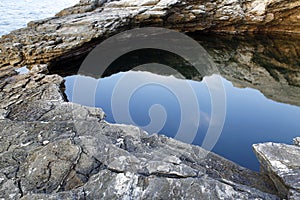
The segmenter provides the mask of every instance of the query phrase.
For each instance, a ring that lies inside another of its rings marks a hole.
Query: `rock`
[[[21,196],[20,189],[19,191],[18,183],[17,183],[13,180],[6,180],[8,181],[4,181],[0,186],[0,192],[1,190],[0,198],[3,199],[19,199]]]
[[[149,135],[138,127],[106,123],[104,119],[105,115],[101,109],[87,107],[66,101],[62,85],[64,81],[61,76],[47,74],[49,69],[59,66],[69,67],[74,60],[79,61],[100,41],[129,27],[161,26],[185,32],[199,30],[236,33],[243,32],[253,32],[286,31],[300,33],[298,1],[294,0],[288,2],[281,0],[259,1],[253,0],[249,1],[225,0],[216,2],[208,1],[148,0],[139,1],[127,0],[114,1],[97,0],[81,0],[78,5],[64,10],[54,17],[29,23],[27,28],[14,31],[0,38],[0,198],[7,199],[163,199],[172,199],[180,197],[187,199],[273,199],[285,198],[297,199],[299,195],[299,148],[295,146],[270,143],[255,145],[254,148],[262,164],[262,174],[244,168],[202,148],[180,142],[158,134]],[[231,52],[245,66],[251,65],[257,73],[263,71],[259,64],[253,67],[255,63],[273,63],[277,68],[271,72],[281,83],[294,85],[297,91],[299,78],[297,68],[293,68],[293,73],[281,74],[278,68],[292,71],[280,62],[264,57],[253,63],[254,51],[266,51],[268,56],[268,49],[257,48],[251,50],[256,44],[237,49],[231,46]],[[254,76],[236,67],[235,72],[240,72],[243,80],[255,84],[260,75]],[[16,72],[17,67],[26,67],[31,70],[23,74]],[[235,69],[231,68],[221,71],[226,74]],[[251,49],[250,53],[244,53],[245,47]],[[295,52],[298,52],[296,43]],[[238,83],[243,82],[236,78]],[[276,46],[281,48],[281,43]]]
[[[70,140],[62,140],[60,141],[56,141],[45,146],[40,149],[35,150],[32,155],[29,155],[24,163],[20,168],[21,169],[18,175],[21,179],[21,186],[24,193],[30,192],[39,193],[41,192],[50,193],[57,189],[65,178],[70,172],[74,165],[76,165],[81,153],[80,147],[72,144]]]
[[[30,72],[31,71],[33,73],[38,73],[47,74],[49,72],[48,69],[48,65],[44,65],[46,64],[42,65],[35,65],[31,66]]]
[[[8,116],[9,112],[9,111],[4,109],[0,109],[0,120],[4,119]]]
[[[282,197],[286,197],[290,194],[294,198],[299,197],[300,187],[300,171],[299,167],[300,159],[300,149],[298,146],[282,144],[270,143],[265,143],[261,144],[257,144],[253,145],[254,150],[260,162],[261,166],[261,171],[266,174],[272,179],[280,194],[282,194]]]
[[[6,199],[38,199],[42,198],[49,199],[66,198],[73,199],[85,197],[90,198],[132,198],[141,196],[145,198],[164,197],[174,198],[180,195],[187,198],[198,197],[207,198],[210,194],[215,198],[277,199],[276,192],[272,184],[265,177],[237,165],[227,160],[196,146],[189,145],[161,135],[149,135],[137,127],[124,125],[110,124],[104,121],[104,114],[101,109],[85,107],[69,102],[64,102],[61,98],[63,91],[60,86],[62,79],[57,75],[47,75],[38,71],[25,74],[16,74],[7,81],[0,93],[3,99],[0,103],[0,107],[12,100],[7,99],[8,94],[12,96],[22,93],[17,99],[20,103],[13,103],[6,107],[10,112],[4,119],[0,120],[0,193]],[[55,95],[46,95],[48,91]],[[30,83],[36,86],[32,88]]]
[[[299,191],[291,190],[289,192],[288,199],[292,200],[296,200],[300,199],[300,192]]]
[[[270,35],[266,36],[262,35],[247,35],[243,36],[227,35],[211,35],[194,33],[190,35],[200,43],[211,56],[216,65],[221,76],[233,83],[235,87],[246,88],[248,87],[256,89],[263,93],[267,98],[279,102],[300,106],[300,80],[297,78],[300,77],[300,71],[299,67],[300,59],[300,38],[296,35],[282,36]],[[195,80],[203,79],[196,73],[194,73],[191,78]]]
[[[211,178],[204,174],[205,170],[200,166],[195,165],[189,167],[184,164],[174,164],[174,159],[170,162],[166,162],[164,153],[145,148],[130,153],[118,146],[119,144],[115,143],[109,139],[107,132],[99,132],[96,134],[92,132],[78,133],[86,135],[77,137],[67,130],[71,128],[71,124],[67,126],[68,122],[63,123],[41,122],[31,122],[29,126],[25,124],[6,121],[1,135],[5,135],[6,130],[10,133],[8,128],[11,127],[15,130],[15,134],[18,135],[25,131],[25,133],[17,141],[11,134],[12,141],[8,151],[11,152],[15,149],[21,148],[25,151],[34,152],[24,157],[23,156],[19,171],[15,176],[17,180],[20,179],[20,186],[21,190],[24,195],[23,199],[54,198],[75,198],[84,194],[89,198],[105,197],[109,199],[111,197],[119,198],[131,196],[132,198],[143,193],[145,198],[157,195],[163,197],[171,190],[175,192],[167,195],[171,198],[180,195],[188,197],[199,196],[205,197],[211,194],[211,190],[216,190],[215,197],[221,198],[226,196],[230,198],[233,196],[250,199],[260,198],[265,199],[277,199],[275,196],[261,192],[246,185],[239,184],[221,179]],[[129,160],[130,168],[124,168],[123,157],[124,154],[130,156],[134,156],[136,161]],[[185,160],[193,160],[186,155],[190,155],[196,157],[200,155],[195,152],[186,152],[185,149],[181,152],[186,154]],[[174,158],[175,149],[171,148],[175,143],[164,137],[163,139],[172,150]],[[51,142],[45,146],[39,142],[38,132],[44,140],[47,140]],[[149,136],[145,136],[140,138],[147,143],[144,144],[140,141],[138,145],[147,145]],[[231,168],[239,168],[241,175],[246,176],[240,171],[248,171],[233,164]],[[181,147],[185,146],[189,149],[189,145],[181,143]],[[158,142],[157,145],[163,149],[163,145]],[[70,140],[75,136],[73,145]],[[199,169],[203,169],[201,173],[196,173]],[[204,151],[198,147],[194,147],[200,151]],[[116,134],[111,132],[111,138]],[[149,160],[149,156],[156,161]],[[195,185],[191,188],[187,187],[189,185]],[[42,194],[45,190],[49,194]],[[103,124],[102,127],[107,127],[107,124]],[[123,167],[123,172],[120,171],[120,167]],[[255,173],[249,171],[254,176],[256,177]],[[14,127],[19,127],[20,132]],[[182,159],[176,156],[178,161]],[[182,188],[188,188],[188,192]],[[82,153],[80,154],[79,149],[82,149]],[[204,188],[199,190],[200,185]],[[224,191],[231,191],[229,194]],[[111,167],[113,162],[115,167]],[[144,171],[143,166],[147,166]],[[17,145],[21,143],[25,145]]]
[[[300,33],[298,1],[294,0],[287,2],[283,0],[273,0],[265,1],[253,0],[247,1],[229,0],[221,0],[217,2],[203,1],[153,0],[138,1],[130,0],[113,1],[101,0],[91,1],[80,1],[80,3],[59,13],[54,17],[29,23],[27,28],[14,31],[0,39],[0,57],[2,61],[1,66],[12,65],[21,66],[42,63],[46,63],[54,65],[67,59],[74,59],[74,56],[79,57],[83,57],[98,43],[108,36],[119,32],[130,24],[130,28],[148,26],[164,27],[186,32],[201,30],[220,32],[238,33],[245,32],[279,32]]]
[[[207,199],[220,199],[224,198],[229,199],[233,199],[232,197],[243,199],[278,199],[274,196],[269,196],[256,191],[256,194],[251,194],[250,191],[240,192],[236,192],[233,186],[222,184],[208,177],[179,179],[173,178],[156,177],[154,176],[145,177],[138,174],[128,172],[124,173],[114,173],[108,170],[104,170],[93,176],[87,184],[81,188],[73,191],[61,192],[54,194],[39,194],[27,195],[22,199],[37,199],[42,198],[46,199],[65,198],[74,199],[82,195],[89,199],[172,199],[180,197],[187,199],[196,199],[200,197]],[[209,192],[213,189],[216,192]]]
[[[294,145],[299,146],[300,146],[300,137],[295,137],[293,140]]]

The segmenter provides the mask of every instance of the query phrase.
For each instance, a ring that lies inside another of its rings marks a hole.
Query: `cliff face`
[[[106,38],[125,29],[143,26],[161,26],[183,31],[206,30],[220,32],[271,31],[299,33],[299,1],[239,1],[235,0],[217,1],[185,1],[169,0],[129,1],[110,1],[82,0],[78,5],[60,12],[56,17],[29,23],[27,28],[14,31],[0,39],[0,198],[9,199],[109,199],[168,199],[180,197],[187,199],[277,199],[285,197],[296,200],[299,196],[299,186],[295,181],[299,175],[299,162],[293,158],[299,158],[299,147],[283,145],[280,153],[287,156],[282,157],[271,154],[275,145],[259,146],[254,147],[261,162],[265,173],[261,174],[246,169],[201,148],[187,144],[159,135],[149,135],[136,127],[108,123],[104,121],[104,112],[100,109],[86,107],[65,101],[62,87],[63,78],[58,75],[48,75],[48,67],[63,66],[66,62],[81,59],[97,44]],[[203,39],[201,44],[206,47],[218,65],[221,74],[241,87],[252,87],[260,89],[265,95],[280,101],[299,105],[299,44],[293,42],[285,47],[285,42],[271,39],[258,41],[252,43],[240,41],[238,46],[233,43],[234,38],[220,40],[216,37],[213,41]],[[27,64],[31,69],[28,73],[19,74],[14,70]],[[294,56],[281,60],[280,54],[289,54]],[[279,163],[284,159],[286,165],[283,169]],[[293,157],[287,155],[292,148]],[[294,181],[289,181],[291,173]]]
[[[145,24],[159,24],[184,31],[191,31],[209,29],[217,31],[232,32],[257,31],[267,31],[290,32],[299,33],[300,28],[299,19],[299,11],[300,1],[294,0],[288,2],[281,0],[268,0],[264,1],[258,0],[220,0],[216,1],[200,0],[201,1],[189,0],[182,1],[176,0],[169,1],[165,0],[152,0],[134,1],[130,0],[116,1],[107,1],[103,0],[97,1],[80,1],[80,4],[74,8],[64,10],[57,14],[57,16],[63,16],[71,14],[89,12],[101,7],[105,7],[106,3],[111,7],[134,8],[141,10],[137,15],[133,17],[134,22]]]

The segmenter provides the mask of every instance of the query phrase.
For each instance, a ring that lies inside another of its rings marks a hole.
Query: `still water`
[[[252,151],[251,145],[255,143],[272,141],[277,142],[291,143],[293,137],[299,136],[300,130],[300,126],[299,122],[300,116],[300,107],[276,102],[266,98],[262,93],[257,90],[249,88],[242,89],[233,86],[231,82],[223,78],[221,78],[225,87],[227,98],[227,108],[226,119],[222,133],[217,143],[213,149],[214,152],[242,165],[253,170],[258,170],[259,166],[257,160]],[[163,106],[167,115],[167,119],[160,133],[174,138],[181,122],[180,115],[180,105],[175,95],[167,88],[160,85],[152,84],[148,84],[138,89],[131,97],[129,101],[129,108],[131,116],[136,125],[143,127],[150,123],[149,110],[152,105],[158,104]],[[145,72],[121,72],[110,77],[104,78],[100,81],[96,91],[95,103],[97,107],[102,107],[107,116],[106,121],[114,123],[122,123],[122,121],[115,121],[111,105],[114,88],[118,85],[118,81],[124,76],[133,76],[136,78],[144,79],[149,76],[155,79],[158,75],[152,74]],[[200,122],[195,124],[193,119],[184,119],[187,127],[198,126],[197,135],[192,143],[201,146],[210,121],[211,104],[210,99],[209,92],[204,82],[188,81],[197,96],[199,107],[201,111]],[[65,78],[66,92],[69,100],[72,101],[72,89],[76,76],[70,76]],[[170,82],[174,82],[179,85],[184,84],[183,81],[161,76],[160,78]],[[126,106],[126,99],[119,98],[119,102],[124,102],[122,106]],[[188,101],[188,99],[182,100],[180,101]],[[190,130],[186,130],[188,135]],[[151,130],[147,130],[151,134]]]
[[[257,38],[239,38],[192,35],[214,58],[219,67],[220,74],[216,75],[211,74],[198,79],[191,76],[191,71],[184,67],[180,72],[186,75],[187,80],[140,71],[119,72],[115,71],[105,78],[101,78],[95,92],[95,105],[104,109],[107,115],[106,120],[110,122],[122,123],[119,115],[125,114],[115,109],[124,106],[124,101],[132,119],[132,123],[146,129],[149,133],[158,132],[174,138],[182,122],[187,136],[192,129],[197,131],[192,143],[201,146],[209,125],[212,121],[211,116],[212,106],[207,82],[213,83],[217,76],[222,82],[226,93],[226,116],[224,126],[215,146],[212,151],[246,167],[258,171],[259,165],[250,145],[255,143],[272,141],[273,142],[291,143],[292,138],[300,135],[300,83],[299,79],[300,75],[300,43],[300,39],[263,37]],[[79,0],[62,0],[58,1],[38,0],[0,0],[0,9],[2,16],[0,20],[0,35],[6,34],[15,29],[25,27],[29,21],[50,17],[64,8],[74,5]],[[143,80],[148,79],[163,81],[164,85],[155,83],[145,84],[133,92],[129,99],[125,99],[114,92],[124,77]],[[180,98],[166,85],[176,85],[177,89],[186,84],[193,90],[197,101],[197,106],[189,105],[196,111],[191,111],[189,117],[181,118],[182,110],[182,102],[190,102],[189,96],[185,99]],[[59,71],[65,77],[66,95],[71,102],[76,76],[74,70],[71,65],[70,71]],[[158,131],[147,125],[157,118],[164,122]],[[192,117],[199,111],[199,120]],[[127,59],[124,63],[130,65],[131,60]],[[119,101],[112,101],[113,97]]]
[[[0,22],[0,35],[6,34],[13,30],[25,27],[28,22],[53,16],[61,10],[68,7],[74,5],[80,1],[78,0],[50,0],[52,1],[46,0],[0,0],[0,11],[1,15]]]
[[[95,106],[103,108],[107,116],[107,122],[132,124],[142,127],[151,134],[155,132],[176,138],[176,134],[180,126],[184,123],[186,138],[195,127],[197,131],[192,143],[201,146],[208,130],[210,123],[214,123],[211,117],[212,103],[208,85],[213,85],[217,79],[221,80],[226,94],[226,111],[225,122],[220,136],[212,151],[247,168],[258,171],[259,164],[252,150],[252,144],[263,142],[277,142],[291,144],[292,138],[300,135],[300,81],[292,76],[300,71],[298,54],[289,53],[285,50],[298,45],[300,40],[291,41],[291,46],[286,46],[282,49],[282,43],[287,44],[286,39],[270,39],[262,38],[258,40],[254,38],[246,39],[212,36],[202,36],[199,41],[214,58],[219,65],[219,74],[206,75],[201,78],[190,77],[186,80],[172,76],[160,75],[152,72],[140,71],[114,72],[109,76],[99,79],[94,92],[95,96]],[[197,101],[197,105],[185,105],[189,112],[182,120],[182,109],[184,102],[191,102],[190,96],[183,97],[176,94],[172,86],[180,90],[187,84],[193,90]],[[74,83],[78,78],[89,79],[78,75],[65,76],[66,95],[69,101],[73,101]],[[139,83],[135,90],[127,91],[126,87],[133,80],[148,80],[143,83]],[[133,59],[127,58],[118,63],[124,67],[124,63],[130,65]],[[283,70],[274,65],[279,62],[290,65]],[[124,107],[128,108],[132,122],[124,120],[129,113],[124,112]],[[162,126],[155,129],[148,125],[155,121]],[[140,53],[130,58],[142,57]],[[200,121],[194,114],[198,111]],[[85,88],[82,94],[90,89]],[[284,55],[277,51],[285,51]],[[275,58],[278,62],[272,63]],[[256,48],[260,48],[259,54]],[[127,92],[129,95],[122,94]],[[123,91],[117,88],[123,88]]]

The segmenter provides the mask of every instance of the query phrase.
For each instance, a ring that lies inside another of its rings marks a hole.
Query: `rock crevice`
[[[172,198],[178,195],[188,198],[192,198],[198,196],[219,198],[236,196],[240,198],[253,199],[257,198],[268,199],[278,199],[275,195],[276,191],[272,184],[255,172],[250,171],[199,147],[189,145],[161,135],[150,135],[136,127],[116,124],[109,124],[103,120],[104,114],[101,109],[84,107],[76,104],[63,101],[60,85],[62,80],[58,76],[39,73],[46,66],[37,66],[33,69],[39,72],[30,71],[26,74],[17,74],[10,76],[14,80],[3,87],[8,87],[12,90],[2,90],[1,95],[4,99],[10,91],[21,90],[25,95],[17,106],[13,104],[5,108],[10,110],[10,114],[0,121],[0,131],[1,143],[0,175],[4,174],[0,186],[0,197],[7,199],[34,199],[45,198],[49,199],[64,198],[74,199],[85,196],[87,199],[136,197],[149,198],[156,196],[163,198]],[[30,80],[24,89],[20,84],[25,78]],[[37,84],[31,77],[44,77],[39,79]],[[211,194],[212,188],[215,193]],[[1,80],[6,79],[4,75]],[[23,108],[27,112],[22,112]]]

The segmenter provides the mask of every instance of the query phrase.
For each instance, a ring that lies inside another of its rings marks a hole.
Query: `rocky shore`
[[[0,39],[0,182],[0,199],[189,199],[300,199],[300,155],[299,138],[295,138],[295,145],[268,143],[252,145],[261,165],[261,173],[253,172],[199,147],[183,143],[161,135],[150,135],[136,127],[109,123],[104,120],[105,115],[101,109],[86,107],[66,101],[63,89],[63,78],[56,74],[48,74],[49,69],[71,66],[74,61],[80,61],[97,44],[112,35],[126,29],[144,26],[160,26],[186,32],[198,30],[229,33],[264,32],[300,33],[299,10],[300,2],[296,0],[287,1],[279,0],[260,1],[256,0],[243,1],[231,0],[215,1],[198,1],[160,0],[132,1],[128,0],[112,1],[82,0],[78,5],[61,11],[56,17],[29,23],[27,28],[14,31]],[[268,73],[260,68],[264,63],[273,63],[274,68],[269,69],[270,87],[276,85],[270,90],[265,90],[270,96],[280,101],[299,105],[299,67],[295,61],[295,67],[286,68],[285,61],[276,62],[276,58],[270,59],[270,52],[265,48],[266,55],[253,62],[249,61],[249,55],[240,53],[233,56],[241,61],[252,70],[242,72],[238,66],[231,66],[228,57],[217,56],[217,52],[210,52],[215,61],[220,58],[219,63],[226,61],[226,67],[219,66],[222,75],[226,75],[242,87],[250,86],[263,88],[263,84],[259,86],[260,73]],[[281,92],[278,98],[276,91],[281,91],[289,85],[293,85],[292,98],[284,98],[287,93]],[[18,74],[17,69],[26,66],[31,69],[27,72]],[[241,71],[240,77],[231,77],[229,71]],[[299,46],[295,45],[295,58],[299,59]],[[255,60],[255,45],[253,45],[251,60]],[[228,52],[236,52],[235,48],[227,47]],[[247,84],[240,79],[246,79]]]
[[[300,29],[299,18],[300,12],[299,8],[300,4],[299,0],[291,0],[287,2],[284,0],[270,0],[266,1],[254,0],[219,0],[214,2],[206,0],[197,1],[189,0],[182,1],[178,0],[144,0],[140,1],[126,0],[117,1],[95,0],[82,0],[78,5],[62,11],[55,17],[29,23],[27,28],[17,30],[5,36],[0,40],[1,60],[1,66],[8,65],[27,65],[43,63],[60,64],[70,59],[73,60],[77,57],[83,57],[98,43],[102,41],[106,38],[123,30],[136,27],[152,26],[169,28],[183,32],[187,32],[203,30],[219,32],[241,33],[246,32],[265,32],[300,33]]]

